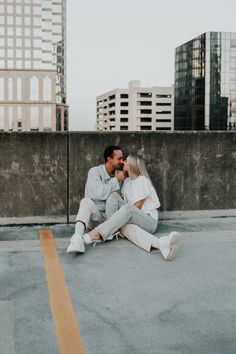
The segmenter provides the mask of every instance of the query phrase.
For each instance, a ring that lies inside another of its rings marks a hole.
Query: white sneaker
[[[180,245],[182,236],[181,235],[181,234],[175,231],[172,232],[168,235],[170,236],[165,236],[160,238],[160,250],[165,260],[169,261],[173,260]]]
[[[78,234],[74,234],[71,238],[71,240],[70,244],[67,249],[67,253],[84,253],[85,251],[84,243],[83,240],[82,236]]]
[[[78,233],[74,233],[70,239],[70,242],[75,241],[76,241],[76,240],[78,236],[83,237],[83,234],[76,232]]]

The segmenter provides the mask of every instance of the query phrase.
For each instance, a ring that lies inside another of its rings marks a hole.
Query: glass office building
[[[65,55],[66,45],[65,41],[66,21],[66,0],[0,0],[0,131],[44,131],[67,130],[68,122],[68,108],[66,104],[66,69]]]
[[[175,59],[175,115],[174,122],[175,130],[236,130],[236,33],[224,32],[207,32],[176,48]]]

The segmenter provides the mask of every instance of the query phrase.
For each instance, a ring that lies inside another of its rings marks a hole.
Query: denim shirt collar
[[[108,173],[106,169],[105,164],[101,165],[101,166],[104,176],[105,180],[109,180],[111,177]]]

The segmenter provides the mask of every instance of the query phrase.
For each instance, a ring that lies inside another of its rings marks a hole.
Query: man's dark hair
[[[106,147],[104,151],[104,158],[106,163],[108,159],[108,157],[113,157],[113,152],[116,150],[120,150],[122,149],[118,146],[113,145]]]

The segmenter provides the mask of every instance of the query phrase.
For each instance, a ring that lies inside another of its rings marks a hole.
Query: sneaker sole
[[[85,252],[85,248],[84,247],[78,248],[80,247],[72,246],[71,243],[67,249],[67,252],[68,254],[73,253],[83,253]]]

